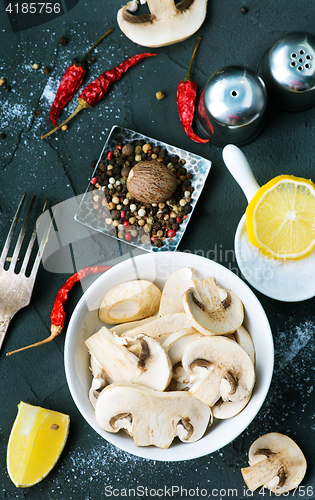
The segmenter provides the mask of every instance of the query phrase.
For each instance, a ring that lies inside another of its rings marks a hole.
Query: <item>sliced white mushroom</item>
[[[241,326],[244,318],[244,310],[242,302],[236,294],[230,290],[225,290],[217,286],[214,279],[211,276],[202,281],[193,280],[193,286],[183,294],[183,302],[184,308],[191,321],[192,326],[205,335],[219,335],[232,333]]]
[[[157,338],[163,335],[170,334],[178,331],[182,329],[192,328],[191,322],[186,313],[176,313],[172,314],[169,314],[159,317],[156,319],[138,327],[134,328],[122,335],[128,335],[128,337],[133,337],[139,334],[144,334],[149,336],[153,338]]]
[[[118,11],[117,18],[118,24],[123,33],[136,44],[148,47],[159,47],[172,44],[186,39],[196,32],[205,20],[207,5],[207,0],[184,0],[176,4],[174,0],[146,0],[151,14],[134,15],[137,5],[136,1],[131,1],[125,6]]]
[[[161,297],[161,292],[158,287],[151,282],[146,280],[134,280],[120,284],[109,291],[102,300],[99,310],[99,318],[105,323],[110,325],[119,323],[123,323],[142,319],[153,315],[158,311]]]
[[[143,325],[157,318],[157,314],[148,317],[141,320],[136,321],[132,321],[124,323],[118,324],[110,328],[110,332],[111,331],[119,336],[126,333],[127,331],[139,326]]]
[[[93,377],[91,386],[89,392],[89,399],[93,407],[95,408],[96,400],[103,389],[108,384],[108,380],[105,372],[98,363],[92,354],[91,356],[90,363],[90,367]]]
[[[177,435],[181,441],[188,443],[196,441],[201,438],[212,421],[211,409],[185,392],[161,392],[152,390],[136,384],[116,383],[110,385],[103,390],[97,401],[95,411],[96,419],[101,428],[109,432],[115,433],[124,428],[133,438],[137,446],[147,446],[152,445],[162,448],[168,448]]]
[[[302,480],[305,474],[307,465],[306,460],[301,450],[295,442],[287,436],[282,434],[273,432],[264,435],[258,438],[251,446],[249,450],[249,461],[250,467],[241,469],[244,480],[248,488],[253,491],[261,486],[265,486],[275,493],[280,495],[298,487]]]
[[[218,419],[226,419],[231,418],[235,416],[243,410],[247,405],[251,398],[251,393],[247,397],[240,401],[232,402],[234,401],[224,401],[221,397],[212,407],[213,416]]]
[[[189,268],[182,268],[173,272],[167,280],[163,288],[162,293],[159,310],[158,314],[161,316],[166,314],[177,313],[185,312],[182,301],[182,297],[185,291],[187,291],[190,286],[191,281],[192,277],[192,270]]]
[[[189,328],[187,329],[182,329],[169,335],[166,340],[162,344],[162,346],[166,351],[171,361],[172,365],[173,365],[181,361],[184,349],[188,343],[195,339],[200,337],[202,335],[193,328]]]
[[[255,380],[255,375],[254,366],[248,354],[235,342],[223,336],[203,336],[188,344],[183,353],[182,362],[183,367],[194,383],[189,392],[212,407],[221,397],[224,401],[240,401],[244,399],[249,395],[253,388]]]
[[[236,341],[245,351],[250,357],[253,363],[255,364],[255,349],[254,344],[252,338],[250,334],[242,324],[234,333],[234,336]]]
[[[163,391],[168,385],[172,376],[172,368],[170,360],[165,351],[157,341],[144,335],[132,340],[139,342],[141,346],[141,351],[139,357],[129,351],[126,345],[122,345],[122,341],[128,340],[115,335],[104,326],[96,333],[86,340],[86,344],[90,352],[94,357],[99,365],[115,382],[129,382],[141,384],[154,389]]]

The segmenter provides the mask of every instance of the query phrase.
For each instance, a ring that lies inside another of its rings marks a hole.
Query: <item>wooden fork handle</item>
[[[5,335],[12,317],[11,315],[6,314],[0,317],[0,351],[5,337]]]

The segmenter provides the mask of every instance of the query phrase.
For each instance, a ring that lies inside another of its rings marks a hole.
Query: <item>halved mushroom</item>
[[[168,385],[171,379],[172,373],[172,368],[170,360],[165,351],[158,342],[151,338],[146,336],[140,336],[132,341],[140,342],[141,350],[139,357],[127,349],[127,339],[115,335],[105,327],[104,327],[85,341],[90,352],[109,377],[116,382],[129,382],[138,383],[154,389],[163,391]],[[126,345],[122,345],[124,341]]]
[[[195,340],[188,344],[183,353],[182,362],[183,367],[194,383],[188,391],[197,398],[200,399],[210,406],[212,406],[221,398],[225,401],[240,401],[244,399],[249,395],[253,388],[255,380],[255,375],[254,366],[248,354],[235,342],[223,336],[204,336]]]
[[[192,270],[189,268],[180,268],[172,273],[166,282],[163,288],[162,293],[159,310],[159,316],[167,314],[184,312],[184,309],[182,301],[182,296],[184,293],[190,286],[191,281],[192,277]]]
[[[136,44],[148,47],[159,47],[179,42],[188,38],[198,30],[205,20],[207,7],[207,0],[183,0],[179,3],[175,4],[175,0],[146,0],[151,14],[135,15],[134,14],[138,8],[138,2],[133,0],[118,11],[117,18],[118,24],[123,33]]]
[[[127,331],[124,335],[130,337],[134,337],[140,334],[144,334],[149,336],[153,338],[157,338],[163,335],[170,334],[178,331],[182,329],[192,328],[190,320],[186,313],[175,313],[173,314],[168,314],[157,318],[143,325],[139,326]]]
[[[93,407],[95,408],[96,401],[101,391],[105,388],[108,383],[108,380],[105,372],[100,366],[92,354],[91,356],[90,363],[90,367],[93,377],[92,383],[89,392],[89,399]]]
[[[307,465],[306,460],[301,450],[298,446],[292,439],[285,435],[276,432],[266,434],[258,438],[251,446],[249,450],[249,461],[250,467],[241,469],[244,480],[249,489],[253,491],[259,487],[264,486],[278,494],[282,494],[298,487],[305,474]]]
[[[161,292],[158,287],[151,282],[146,280],[134,280],[120,284],[109,291],[102,300],[99,310],[99,318],[105,323],[110,325],[112,324],[123,323],[142,319],[153,315],[158,311],[161,297]]]
[[[161,392],[152,390],[136,384],[114,383],[104,389],[97,400],[95,411],[96,419],[101,428],[109,432],[115,433],[124,428],[133,438],[137,446],[146,446],[153,445],[165,449],[169,447],[176,436],[183,442],[194,442],[201,438],[212,421],[211,408],[184,392]]]
[[[232,333],[241,326],[244,318],[244,310],[242,302],[233,291],[223,289],[217,286],[213,277],[209,277],[202,281],[192,280],[193,286],[183,294],[183,302],[184,308],[191,321],[192,326],[205,335],[219,335]]]

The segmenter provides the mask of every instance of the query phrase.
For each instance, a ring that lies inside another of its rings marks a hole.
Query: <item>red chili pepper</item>
[[[10,355],[17,352],[34,347],[47,343],[51,341],[57,336],[61,333],[64,325],[65,317],[64,305],[67,300],[69,291],[73,288],[74,284],[75,284],[81,281],[81,279],[89,275],[103,272],[109,269],[111,266],[100,265],[96,266],[87,267],[79,271],[70,277],[65,283],[59,290],[56,297],[51,314],[51,335],[47,338],[39,342],[33,344],[10,352],[5,355]]]
[[[191,80],[191,69],[196,52],[201,41],[201,37],[199,37],[191,58],[190,62],[185,78],[179,84],[177,90],[177,105],[179,116],[183,126],[184,130],[189,137],[196,142],[201,143],[205,143],[210,141],[207,139],[203,139],[194,133],[192,126],[195,109],[195,105],[197,96],[197,83]]]
[[[61,124],[48,133],[41,137],[43,139],[51,135],[72,119],[75,115],[79,113],[82,109],[92,107],[100,101],[108,91],[113,84],[120,79],[127,70],[142,61],[144,58],[157,55],[150,53],[143,53],[132,56],[116,67],[103,73],[95,80],[86,86],[79,95],[79,104],[73,113]]]
[[[92,46],[79,62],[71,64],[64,74],[57,91],[50,112],[50,120],[54,127],[57,127],[57,120],[62,110],[70,100],[81,84],[86,74],[85,63],[87,57],[98,44],[108,35],[114,31],[110,29]]]

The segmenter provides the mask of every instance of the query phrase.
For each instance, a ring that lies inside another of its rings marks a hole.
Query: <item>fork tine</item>
[[[49,215],[50,225],[49,223],[42,237],[32,268],[30,276],[34,276],[35,278],[40,262],[44,248],[45,247],[47,238],[50,231],[52,221]],[[23,261],[20,272],[25,273],[29,260],[36,238],[37,234],[37,223],[36,223],[28,245]],[[44,213],[48,202],[48,198],[46,198],[41,208],[40,212],[39,217]]]
[[[30,202],[24,221],[18,237],[18,238],[11,261],[11,265],[13,269],[15,268],[21,248],[25,236],[26,230],[28,225],[32,210],[36,197],[36,195],[33,195]]]
[[[11,243],[16,227],[17,224],[19,220],[19,216],[27,193],[23,193],[17,209],[13,220],[9,230],[9,232],[2,251],[0,259],[0,268],[4,267],[4,265]]]

